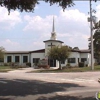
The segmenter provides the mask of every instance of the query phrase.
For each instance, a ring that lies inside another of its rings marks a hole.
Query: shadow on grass
[[[49,98],[43,97],[41,97],[36,100],[96,100],[96,98],[94,97],[85,97],[85,98],[73,96],[57,96]]]
[[[22,96],[31,95],[42,94],[46,94],[56,92],[63,91],[67,91],[68,88],[75,87],[83,87],[78,85],[77,84],[65,83],[58,83],[48,82],[33,80],[21,80],[15,79],[17,80],[12,80],[2,79],[1,77],[0,82],[0,96]]]

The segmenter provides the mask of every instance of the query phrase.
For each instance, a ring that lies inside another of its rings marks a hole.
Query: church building
[[[57,39],[57,35],[55,31],[54,18],[53,19],[53,25],[50,39],[49,40],[45,40],[43,41],[45,44],[45,48],[43,49],[32,51],[6,51],[5,55],[4,56],[4,63],[10,63],[12,62],[19,65],[25,65],[27,63],[31,63],[31,66],[29,67],[32,67],[41,60],[43,59],[47,59],[49,61],[47,62],[50,67],[58,68],[59,66],[59,62],[56,60],[50,59],[49,60],[47,55],[48,49],[49,49],[53,47],[54,46],[60,46],[64,45],[64,42],[60,40]],[[61,65],[64,66],[68,64],[69,62],[70,64],[70,65],[74,67],[74,66],[78,66],[79,61],[80,62],[85,62],[89,67],[91,64],[91,57],[90,50],[86,49],[88,50],[80,50],[76,48],[74,48],[73,50],[72,48],[69,58],[64,61],[63,61]]]

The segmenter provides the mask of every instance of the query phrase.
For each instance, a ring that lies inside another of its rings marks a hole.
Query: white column
[[[4,58],[4,63],[7,63],[7,55],[5,53]]]
[[[13,58],[11,60],[13,61],[11,62],[15,62],[15,58],[13,54],[11,57]]]

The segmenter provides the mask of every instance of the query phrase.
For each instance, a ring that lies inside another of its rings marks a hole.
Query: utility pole
[[[91,39],[91,70],[94,70],[94,55],[93,42],[93,28],[92,15],[92,0],[90,0],[90,27]]]

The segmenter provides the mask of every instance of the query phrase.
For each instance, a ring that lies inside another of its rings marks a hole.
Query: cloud
[[[16,51],[20,49],[21,49],[20,43],[12,41],[9,39],[5,39],[7,40],[0,41],[1,44],[0,45],[4,47],[6,49],[4,50],[11,51]]]
[[[24,15],[24,20],[27,21],[27,24],[23,30],[25,33],[25,31],[28,32],[29,31],[30,32],[34,31],[34,33],[38,33],[41,34],[45,33],[50,32],[51,26],[51,24],[50,24],[52,20],[51,21],[51,16],[47,16],[46,18],[43,18],[39,16],[29,17],[31,16],[27,15],[25,17]]]
[[[1,44],[2,42],[2,47],[4,44],[4,47],[8,50],[28,50],[28,51],[33,50],[40,49],[45,47],[45,43],[44,45],[43,41],[50,39],[52,30],[52,25],[53,15],[47,15],[44,17],[37,15],[37,16],[25,13],[23,19],[23,26],[20,28],[24,27],[20,34],[18,33],[19,36],[21,36],[22,40],[20,41],[20,40],[13,41],[10,39],[2,41],[0,41]],[[90,36],[90,26],[87,20],[88,15],[84,13],[77,9],[73,9],[73,10],[68,9],[63,12],[63,10],[60,10],[58,15],[55,15],[55,26],[57,37],[57,39],[62,41],[65,42],[63,43],[72,47],[76,47],[76,46],[80,48],[81,49],[88,49],[88,39]],[[0,27],[6,28],[7,27],[11,28],[15,26],[17,23],[20,27],[19,22],[20,24],[21,20],[22,17],[19,12],[11,12],[11,14],[12,15],[8,16],[8,12],[3,8],[3,10],[0,10],[0,11],[1,16],[2,20],[0,19],[1,22],[0,23],[4,23],[2,25],[4,24],[4,26],[1,26],[0,24]],[[100,6],[99,4],[96,8],[97,12],[96,15],[99,19],[100,17]],[[23,39],[27,38],[26,39],[28,40],[23,40]],[[13,20],[13,16],[15,16],[14,18]],[[1,11],[5,11],[3,12],[1,12]],[[3,13],[5,14],[3,15],[2,13]],[[14,24],[11,23],[15,22],[14,23]],[[17,36],[16,34],[15,36]],[[8,17],[5,17],[6,16]]]
[[[0,29],[11,29],[12,28],[17,24],[21,22],[21,17],[19,12],[17,11],[11,11],[9,16],[8,13],[8,12],[6,8],[2,7],[0,7]]]
[[[83,13],[76,9],[74,10],[65,10],[64,13],[61,9],[58,16],[55,16],[55,24],[57,36],[57,39],[60,40],[64,41],[65,43],[66,44],[73,47],[75,46],[79,46],[78,47],[83,49],[84,47],[84,49],[88,48],[88,39],[90,36],[89,30],[89,26],[87,20],[87,15]],[[25,32],[29,33],[34,34],[34,36],[38,35],[38,41],[42,40],[41,41],[41,42],[45,40],[50,39],[50,35],[52,30],[52,20],[53,16],[51,15],[49,15],[44,18],[40,17],[41,16],[36,16],[32,17],[28,15],[27,15],[23,17],[25,18],[24,19],[27,23],[27,24],[23,30]],[[40,44],[40,43],[33,41],[38,45]]]

